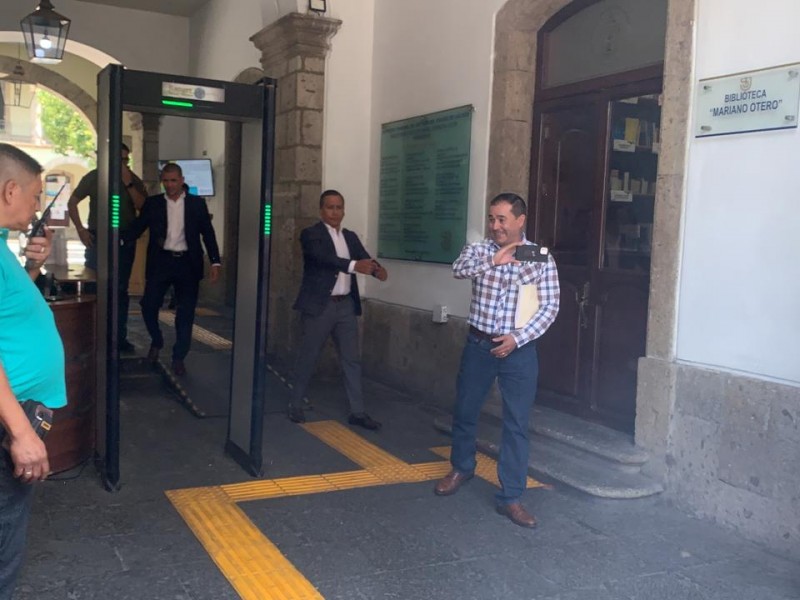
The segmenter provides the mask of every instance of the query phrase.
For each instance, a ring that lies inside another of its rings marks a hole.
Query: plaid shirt
[[[498,335],[511,334],[519,347],[541,336],[554,321],[559,309],[560,292],[558,275],[554,259],[550,255],[546,263],[528,262],[495,266],[492,257],[500,248],[493,240],[486,239],[480,242],[467,245],[453,264],[453,272],[456,279],[472,279],[472,296],[468,323],[483,332]],[[515,318],[520,285],[537,284],[539,308],[532,318],[520,329],[515,329]]]

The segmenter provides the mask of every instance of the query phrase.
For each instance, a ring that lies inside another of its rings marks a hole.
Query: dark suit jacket
[[[220,256],[215,234],[205,200],[197,196],[186,194],[184,201],[184,232],[192,272],[198,280],[203,279],[203,250],[201,244],[201,236],[211,263],[220,263]],[[167,200],[164,193],[147,198],[139,215],[124,234],[125,243],[139,238],[147,228],[150,232],[145,275],[147,279],[153,278],[163,257],[162,251],[167,234]]]
[[[336,255],[335,247],[325,224],[321,221],[316,224],[303,230],[300,237],[304,260],[304,267],[302,281],[299,293],[293,308],[307,314],[316,316],[322,313],[329,299],[339,272],[347,273],[350,261],[370,258],[356,234],[350,230],[342,229],[350,255],[350,260],[341,258]],[[361,315],[361,303],[356,276],[352,273],[350,295],[353,300],[356,315]]]

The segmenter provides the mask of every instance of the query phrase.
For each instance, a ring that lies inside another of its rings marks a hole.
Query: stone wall
[[[747,536],[796,557],[800,557],[800,414],[800,388],[724,372],[678,364],[675,373],[675,406],[665,462],[669,496],[681,507],[732,526]]]
[[[364,304],[362,361],[365,376],[416,396],[421,400],[432,403],[448,411],[452,407],[455,397],[455,382],[467,328],[466,319],[450,317],[447,323],[432,323],[432,312],[382,302],[365,298]]]

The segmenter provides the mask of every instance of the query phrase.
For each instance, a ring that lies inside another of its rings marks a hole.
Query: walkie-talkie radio
[[[27,400],[20,403],[20,404],[34,431],[40,439],[44,439],[53,426],[54,417],[53,410],[34,400]],[[0,446],[8,450],[10,441],[4,428],[0,425]]]
[[[31,227],[29,234],[27,235],[28,241],[35,237],[43,237],[45,234],[45,226],[50,214],[52,207],[66,186],[68,184],[64,183],[42,214],[40,218],[34,221]],[[27,258],[25,266],[25,270],[29,270],[35,268],[35,261]]]
[[[52,207],[68,183],[64,183],[43,212],[40,218],[33,222],[28,238],[39,237],[44,236],[44,229],[47,219],[49,218]]]

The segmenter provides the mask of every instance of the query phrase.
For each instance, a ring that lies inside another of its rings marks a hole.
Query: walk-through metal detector
[[[121,189],[122,110],[190,118],[241,122],[243,143],[238,248],[238,268],[230,394],[230,410],[225,450],[248,472],[256,476],[261,474],[263,421],[266,387],[266,363],[269,272],[276,82],[268,78],[252,85],[130,70],[120,65],[109,65],[98,74],[98,150],[99,195],[98,210],[97,360],[97,466],[107,490],[118,490],[120,483],[120,404],[118,335],[119,209]]]

